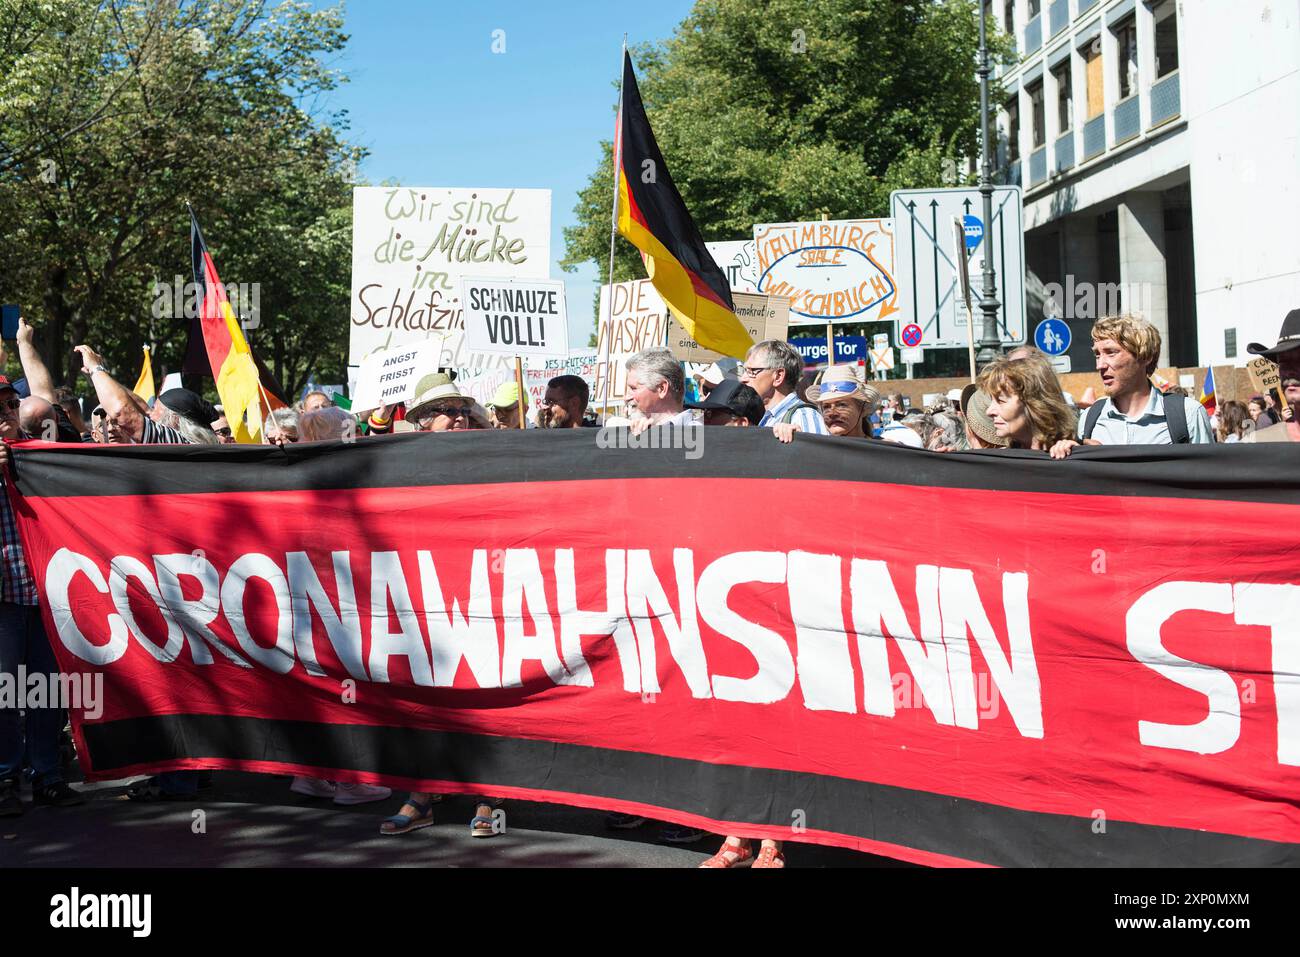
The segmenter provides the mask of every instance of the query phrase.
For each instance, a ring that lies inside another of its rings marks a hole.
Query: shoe
[[[725,841],[720,850],[700,864],[699,868],[717,869],[742,867],[752,860],[754,854],[748,841],[738,846]]]
[[[504,832],[504,825],[498,825],[497,820],[494,816],[475,814],[470,823],[470,832],[472,837],[479,838],[489,838],[497,836]],[[486,802],[478,804],[476,812],[487,806],[490,810],[492,805]]]
[[[674,825],[667,825],[660,833],[660,840],[673,844],[693,844],[704,838],[707,832],[697,829]]]
[[[64,782],[61,781],[33,788],[34,804],[39,806],[68,807],[84,804],[84,797]]]
[[[647,818],[631,814],[615,813],[606,817],[605,822],[605,826],[612,829],[627,830],[634,829],[646,823]]]
[[[159,779],[155,776],[140,780],[130,785],[121,799],[125,799],[134,802],[181,801],[188,801],[196,798],[194,793],[180,793],[164,790],[159,783]]]
[[[24,807],[14,783],[9,781],[2,781],[0,785],[0,817],[12,817],[19,816],[24,813]]]
[[[365,784],[355,784],[338,782],[336,786],[336,792],[334,798],[334,803],[340,805],[354,805],[389,799],[392,792],[390,787]]]
[[[291,792],[309,797],[335,799],[337,791],[337,785],[333,782],[313,777],[295,776],[290,787]]]
[[[778,848],[769,845],[762,847],[750,868],[782,868],[786,867],[784,856]]]
[[[419,829],[431,826],[435,823],[432,811],[432,799],[424,803],[409,799],[405,803],[415,809],[417,814],[413,816],[400,813],[386,818],[381,824],[380,831],[381,835],[390,836],[403,834]]]

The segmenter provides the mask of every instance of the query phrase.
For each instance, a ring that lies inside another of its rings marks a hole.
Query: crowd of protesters
[[[1092,329],[1093,349],[1105,396],[1093,402],[1066,394],[1047,356],[1032,347],[1021,347],[986,367],[975,382],[923,410],[910,408],[901,394],[884,396],[852,366],[835,366],[809,377],[798,353],[785,341],[771,340],[756,344],[730,375],[715,364],[699,377],[698,399],[689,402],[682,364],[665,348],[643,350],[627,361],[625,414],[603,422],[640,432],[655,426],[767,428],[778,443],[798,443],[801,435],[888,443],[936,452],[1035,450],[1063,460],[1081,445],[1143,445],[1300,441],[1300,424],[1293,411],[1300,399],[1300,309],[1287,314],[1276,345],[1250,344],[1249,351],[1279,364],[1282,401],[1270,395],[1220,403],[1213,420],[1201,404],[1176,390],[1162,391],[1152,383],[1162,343],[1153,325],[1131,315],[1103,318]],[[16,337],[24,378],[12,383],[0,375],[0,439],[153,444],[223,444],[235,441],[221,409],[189,389],[168,389],[148,402],[117,381],[91,346],[76,346],[95,397],[89,423],[71,390],[57,388],[34,343],[34,329],[23,320]],[[325,392],[311,392],[295,407],[274,409],[262,425],[263,442],[280,446],[408,431],[435,432],[521,428],[566,429],[594,424],[588,383],[574,374],[551,378],[531,420],[528,398],[513,381],[503,384],[485,405],[462,393],[451,373],[442,370],[423,375],[406,406],[363,410],[360,417],[336,406]],[[0,709],[0,817],[24,813],[16,782],[25,769],[31,776],[34,804],[61,808],[79,803],[83,797],[64,780],[60,752],[65,716],[58,709],[34,707],[21,719],[16,708]],[[0,672],[57,672],[7,497],[0,495]],[[779,842],[764,840],[756,853],[742,836],[731,835],[703,867],[782,867],[785,861]],[[291,784],[293,792],[346,805],[386,799],[392,794],[386,787],[298,777]],[[189,797],[206,784],[205,772],[168,772],[132,784],[127,797],[147,801]],[[413,791],[380,828],[384,835],[403,835],[432,824],[437,794]],[[495,798],[479,797],[470,828],[475,837],[493,837]],[[665,825],[663,840],[682,844],[700,841],[704,831]],[[646,822],[640,816],[612,815],[609,826],[630,829]],[[0,468],[8,462],[7,446],[0,442]]]

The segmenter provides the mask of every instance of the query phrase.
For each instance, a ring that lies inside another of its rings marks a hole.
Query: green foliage
[[[314,11],[305,3],[270,4],[243,0],[42,0],[11,0],[0,11],[0,217],[7,241],[0,245],[0,298],[23,305],[57,381],[75,381],[80,365],[70,347],[85,341],[108,357],[123,381],[134,382],[142,343],[154,342],[158,373],[179,369],[187,322],[157,307],[155,282],[190,281],[188,200],[193,203],[223,281],[260,284],[260,325],[250,337],[287,388],[297,388],[312,370],[343,382],[348,294],[351,180],[361,153],[339,138],[347,118],[316,115],[314,103],[342,79],[327,63],[345,44],[342,9]]]
[[[643,101],[672,176],[706,241],[727,240],[751,236],[753,223],[887,215],[890,190],[954,184],[963,157],[978,153],[977,10],[972,0],[771,0],[760,7],[747,0],[700,0],[669,41],[639,48],[634,55]],[[586,260],[596,263],[603,281],[608,255],[613,180],[611,145],[605,142],[597,168],[578,197],[577,225],[565,230],[567,270]],[[619,237],[615,265],[616,281],[645,275],[634,248]],[[992,43],[996,56],[1005,45],[999,38]]]

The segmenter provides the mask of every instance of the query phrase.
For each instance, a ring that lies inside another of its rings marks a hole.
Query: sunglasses
[[[21,407],[21,399],[10,399],[0,402],[0,408],[7,412],[16,411]]]
[[[461,406],[440,406],[432,408],[413,419],[417,426],[422,426],[441,416],[446,416],[450,418],[469,418],[473,407],[466,405]]]

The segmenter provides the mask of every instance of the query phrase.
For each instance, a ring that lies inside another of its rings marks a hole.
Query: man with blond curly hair
[[[1079,421],[1078,439],[1085,444],[1122,445],[1202,444],[1214,442],[1212,429],[1205,408],[1195,400],[1178,394],[1163,394],[1151,384],[1150,377],[1156,368],[1161,347],[1160,332],[1150,323],[1136,316],[1125,315],[1101,318],[1092,328],[1093,351],[1107,397],[1093,405]],[[1069,454],[1065,446],[1073,447],[1077,442],[1064,440],[1053,450]]]

